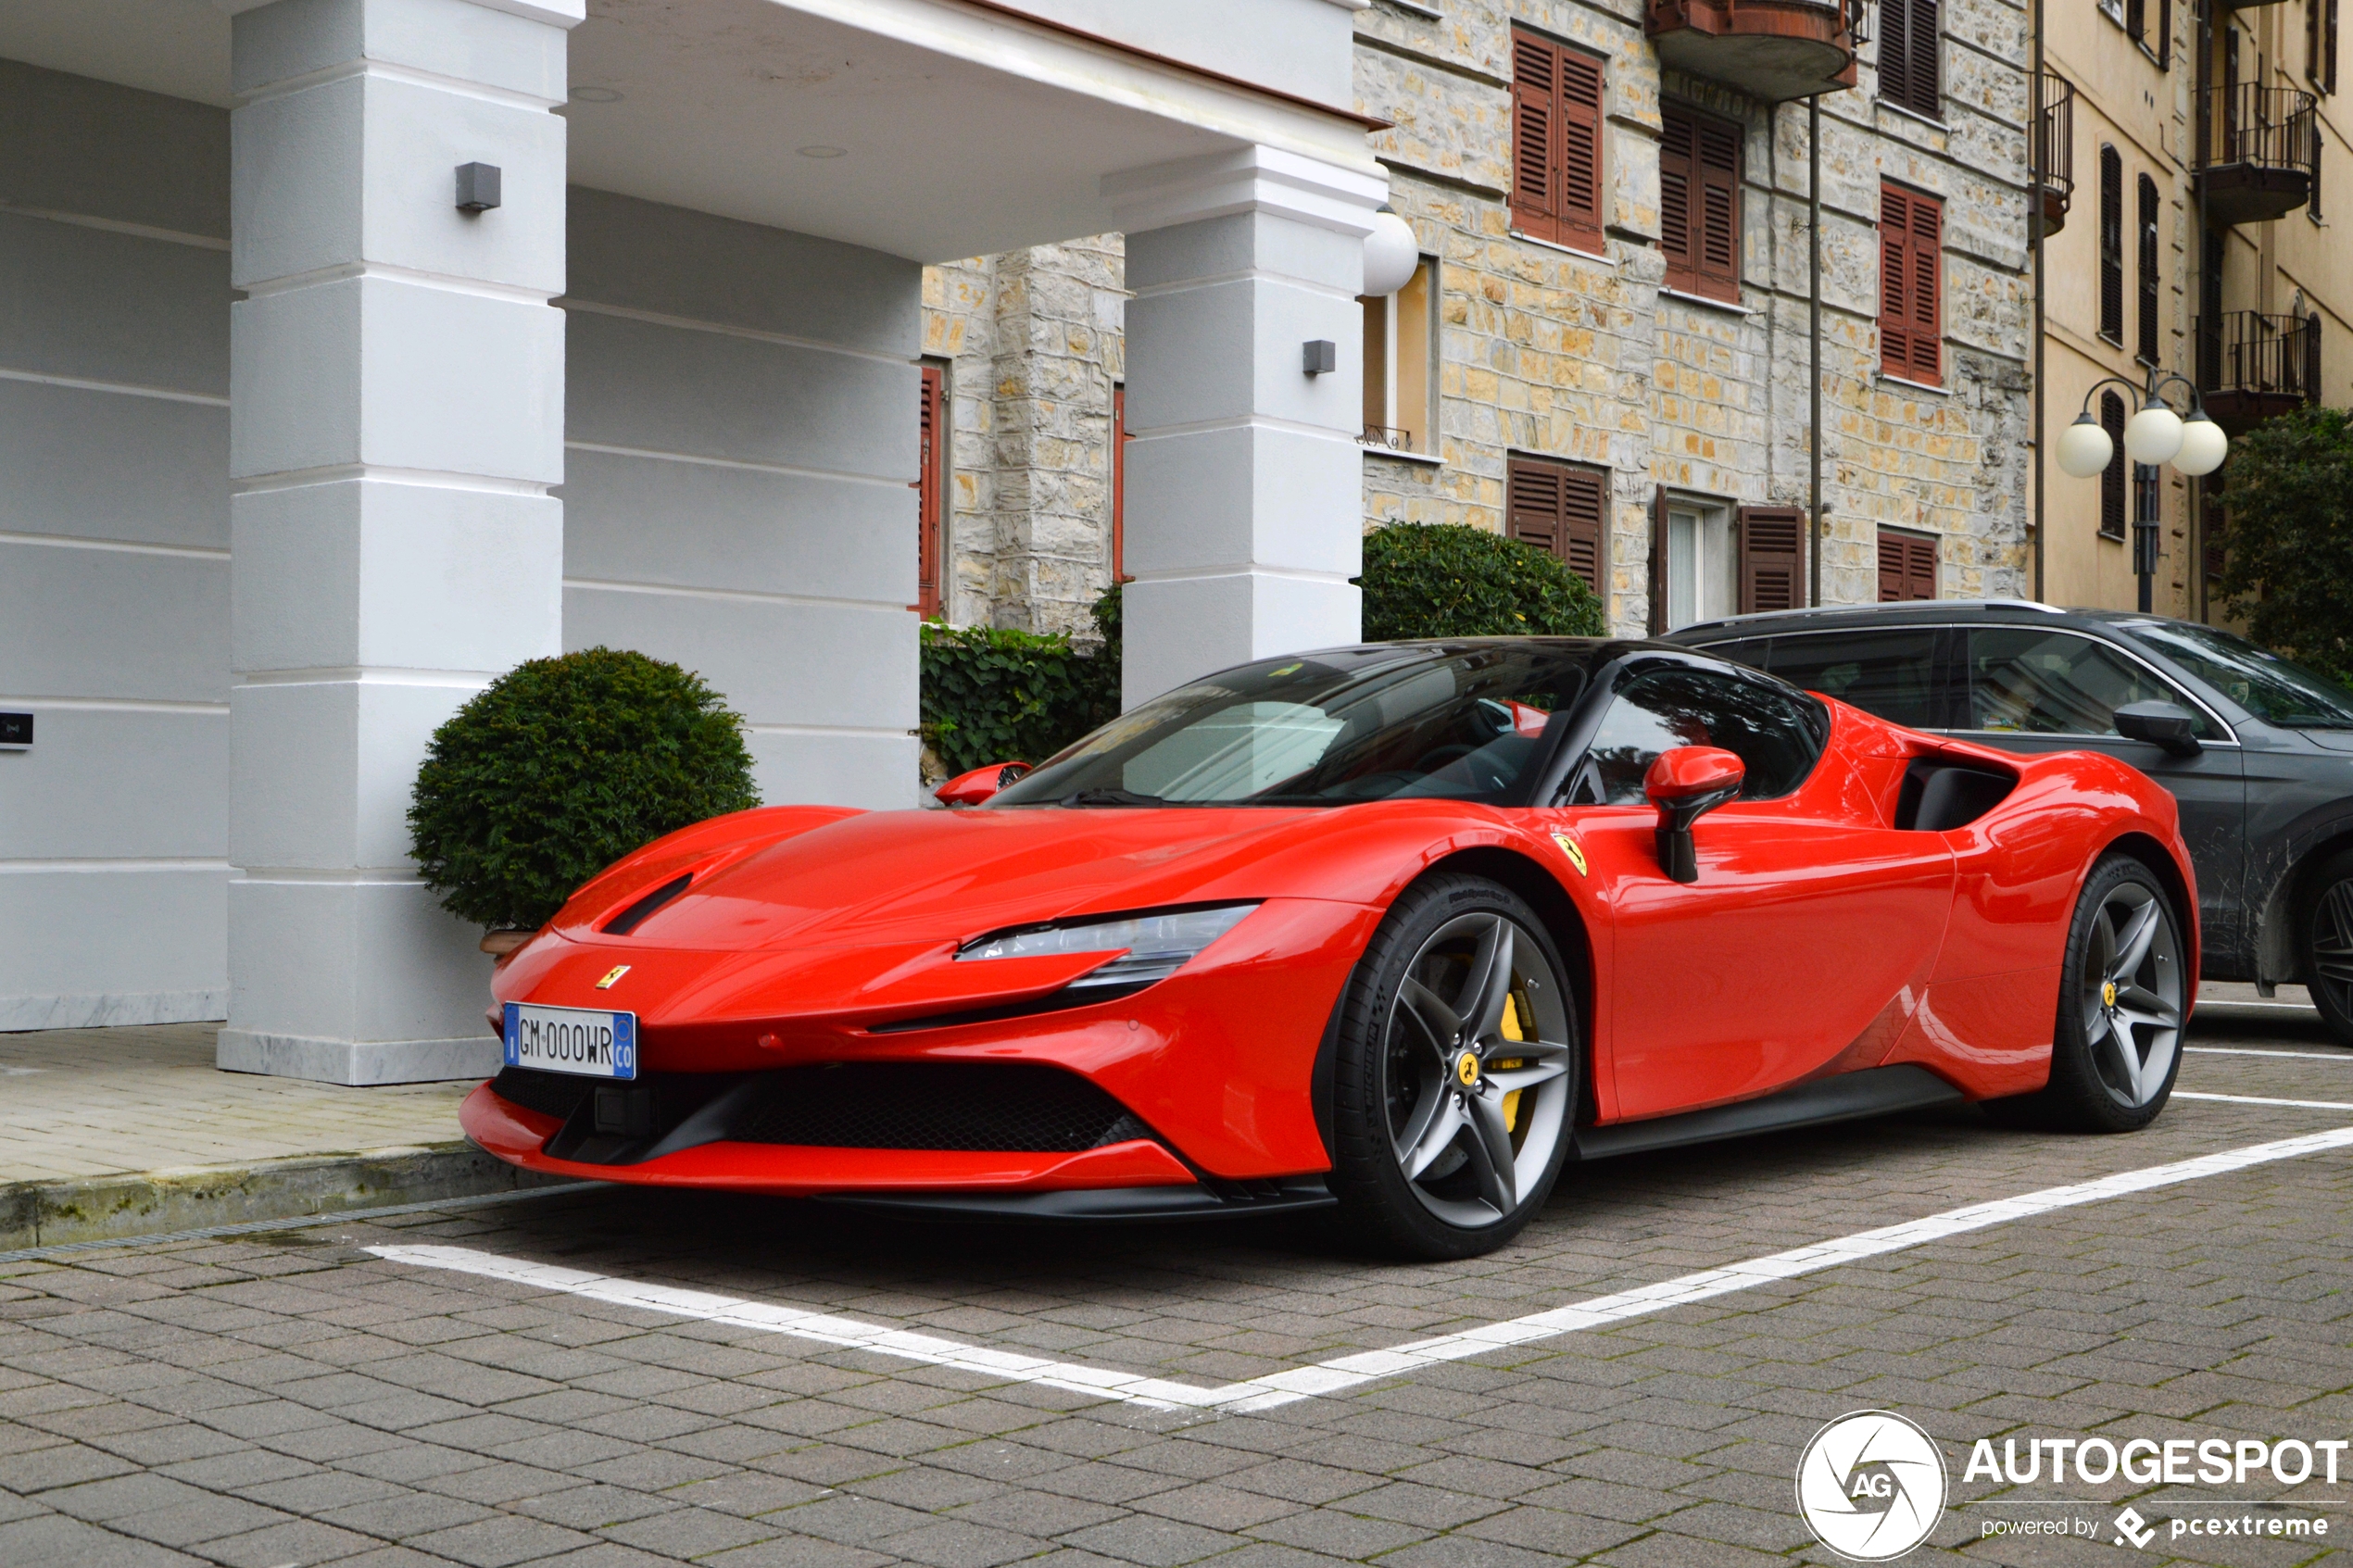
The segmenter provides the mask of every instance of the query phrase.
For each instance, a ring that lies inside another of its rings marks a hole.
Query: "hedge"
[[[1369,641],[1515,634],[1604,635],[1605,622],[1601,600],[1563,561],[1544,550],[1471,526],[1397,524],[1378,529],[1364,540],[1364,636]]]
[[[923,736],[951,777],[991,762],[1013,760],[1040,761],[1118,715],[1120,705],[1120,592],[1114,584],[1090,611],[1105,640],[1093,654],[1082,651],[1069,635],[987,627],[957,628],[928,621],[922,627],[920,700]]]

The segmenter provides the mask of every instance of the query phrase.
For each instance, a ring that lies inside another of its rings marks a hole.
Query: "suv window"
[[[2101,643],[2078,633],[2027,628],[1972,628],[1969,633],[1969,696],[1971,727],[1998,733],[2115,735],[2114,709],[2130,703],[2154,700],[2179,704],[2195,716],[2195,734],[2212,738],[2213,727],[2183,694],[2140,665]]]
[[[2155,620],[2122,623],[2126,635],[2155,649],[2266,721],[2284,728],[2340,730],[2353,729],[2353,693],[2331,681],[2232,633],[2195,623]]]
[[[1759,682],[1689,668],[1672,668],[1638,675],[1620,688],[1602,720],[1572,780],[1571,804],[1642,804],[1642,780],[1651,763],[1665,750],[1689,746],[1716,746],[1740,756],[1746,769],[1743,798],[1770,798],[1793,792],[1811,770],[1827,737],[1827,717],[1818,703]]]
[[[1914,728],[1936,728],[1944,722],[1935,678],[1938,630],[1930,626],[1897,629],[1826,633],[1773,638],[1767,670],[1793,685],[1836,698],[1892,722]]]

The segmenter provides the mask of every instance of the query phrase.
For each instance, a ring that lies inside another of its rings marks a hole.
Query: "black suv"
[[[2176,796],[2197,876],[2206,978],[2273,984],[2301,980],[2338,1041],[2353,1045],[2353,692],[2217,628],[2147,614],[2057,608],[2030,602],[1944,600],[1743,616],[1681,628],[1668,640],[1708,649],[1905,725],[2023,752],[2091,748],[2137,766]]]

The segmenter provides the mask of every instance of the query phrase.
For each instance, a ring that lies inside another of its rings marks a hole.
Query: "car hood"
[[[2341,753],[2353,752],[2353,731],[2304,729],[2297,732],[2308,741],[2325,749]]]
[[[869,812],[842,818],[731,859],[724,855],[623,937],[595,929],[610,922],[609,904],[567,911],[560,934],[602,946],[739,951],[788,947],[957,943],[996,929],[1088,913],[1254,896],[1247,872],[1272,847],[1327,813],[1304,809],[1037,809]],[[664,880],[655,872],[639,888]]]

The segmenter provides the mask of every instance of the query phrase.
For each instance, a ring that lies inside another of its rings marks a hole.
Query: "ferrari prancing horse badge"
[[[1563,831],[1554,831],[1552,835],[1580,876],[1589,874],[1588,863],[1581,847],[1573,834]]]

